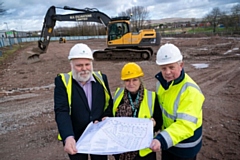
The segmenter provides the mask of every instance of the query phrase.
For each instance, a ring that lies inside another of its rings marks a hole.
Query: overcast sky
[[[0,0],[3,4],[2,7],[8,11],[4,15],[0,15],[0,30],[7,30],[7,28],[11,30],[26,31],[33,31],[42,29],[43,20],[47,11],[49,7],[53,5],[57,7],[61,7],[68,6],[77,8],[82,9],[87,7],[90,8],[96,8],[100,11],[105,13],[110,17],[115,17],[120,13],[134,6],[142,6],[147,8],[149,12],[150,19],[154,20],[158,20],[166,18],[173,18],[177,17],[186,18],[203,18],[207,14],[212,11],[213,8],[218,7],[222,11],[229,12],[233,5],[239,4],[239,0],[85,0],[44,0]],[[57,22],[55,27],[62,27],[68,25],[73,25],[74,22]],[[63,10],[57,9],[56,12],[58,14],[65,14],[69,12]]]

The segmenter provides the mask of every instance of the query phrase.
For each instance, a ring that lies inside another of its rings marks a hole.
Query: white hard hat
[[[179,48],[172,44],[166,43],[166,44],[160,47],[157,53],[157,57],[156,62],[158,65],[164,65],[177,62],[182,60],[183,58],[183,57],[179,49]]]
[[[71,60],[71,59],[80,58],[85,58],[94,60],[93,59],[93,54],[91,50],[86,44],[80,43],[75,45],[74,45],[71,49],[69,53],[68,59]]]

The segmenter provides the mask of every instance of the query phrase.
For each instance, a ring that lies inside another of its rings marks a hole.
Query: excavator
[[[52,36],[56,21],[74,21],[91,22],[95,22],[103,24],[106,29],[107,39],[107,47],[103,50],[97,50],[93,52],[93,56],[95,60],[118,60],[122,59],[127,60],[149,60],[154,53],[152,46],[158,46],[160,43],[160,33],[153,29],[144,29],[137,32],[131,32],[130,16],[124,16],[112,18],[95,8],[89,8],[81,9],[64,6],[63,8],[51,6],[48,10],[45,16],[42,29],[40,38],[38,41],[38,47],[32,49],[32,51],[27,52],[27,59],[30,63],[35,62],[40,60],[40,55],[46,52]],[[56,9],[60,9],[73,11],[77,13],[63,14],[56,14]]]

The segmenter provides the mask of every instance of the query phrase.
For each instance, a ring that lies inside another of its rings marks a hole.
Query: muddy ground
[[[75,44],[80,42],[88,44],[94,50],[103,49],[106,47],[105,40],[84,40],[80,41],[68,41],[65,43],[52,42],[49,46],[47,53],[40,56],[41,61],[31,64],[26,63],[24,59],[24,53],[34,46],[20,49],[13,56],[0,66],[0,155],[0,159],[7,160],[64,160],[68,159],[63,150],[62,144],[57,140],[57,130],[53,110],[53,99],[54,79],[57,74],[63,72],[68,72],[70,68],[67,58],[69,49]],[[215,37],[207,38],[201,38],[186,38],[180,39],[166,38],[162,39],[162,44],[169,42],[173,43],[179,46],[184,56],[185,70],[199,85],[206,98],[203,108],[203,146],[198,156],[198,160],[220,160],[224,159],[229,160],[233,160],[240,159],[240,79],[240,38]],[[120,70],[127,61],[94,61],[94,70],[99,70],[108,75],[108,77],[112,94],[117,87],[122,85],[120,79]],[[155,63],[155,54],[150,61],[137,61],[145,73],[144,80],[146,87],[151,90],[155,90],[155,81],[154,76],[158,71],[158,67]],[[155,52],[159,47],[155,47]],[[113,159],[111,155],[108,159]]]

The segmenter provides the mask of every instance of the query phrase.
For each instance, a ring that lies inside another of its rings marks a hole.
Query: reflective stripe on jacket
[[[64,84],[66,88],[67,95],[68,95],[69,111],[69,115],[71,115],[71,103],[72,87],[72,72],[67,72],[69,73],[63,73],[59,74],[61,77]],[[106,110],[109,104],[110,96],[110,95],[106,87],[100,71],[96,72],[92,72],[93,75],[99,83],[103,86],[105,94],[105,103],[104,110]],[[61,136],[60,135],[59,133],[58,135],[58,140],[62,140]]]
[[[158,81],[157,92],[158,100],[163,113],[163,131],[160,132],[161,136],[165,139],[168,148],[174,146],[174,148],[193,148],[201,143],[202,137],[202,133],[198,134],[199,135],[194,135],[195,131],[202,127],[202,106],[205,99],[200,89],[196,83],[185,73],[185,78],[181,82],[176,85],[171,84],[167,90],[162,87]]]
[[[144,94],[142,102],[141,102],[138,114],[138,118],[151,118],[153,115],[154,108],[156,95],[155,92],[149,91],[146,89],[144,89]],[[123,97],[124,93],[124,88],[117,88],[117,89],[114,95],[113,104],[114,102],[113,109],[113,116],[115,116],[118,107]],[[139,151],[139,155],[142,157],[143,157],[152,152],[152,150],[148,148],[147,148]]]

